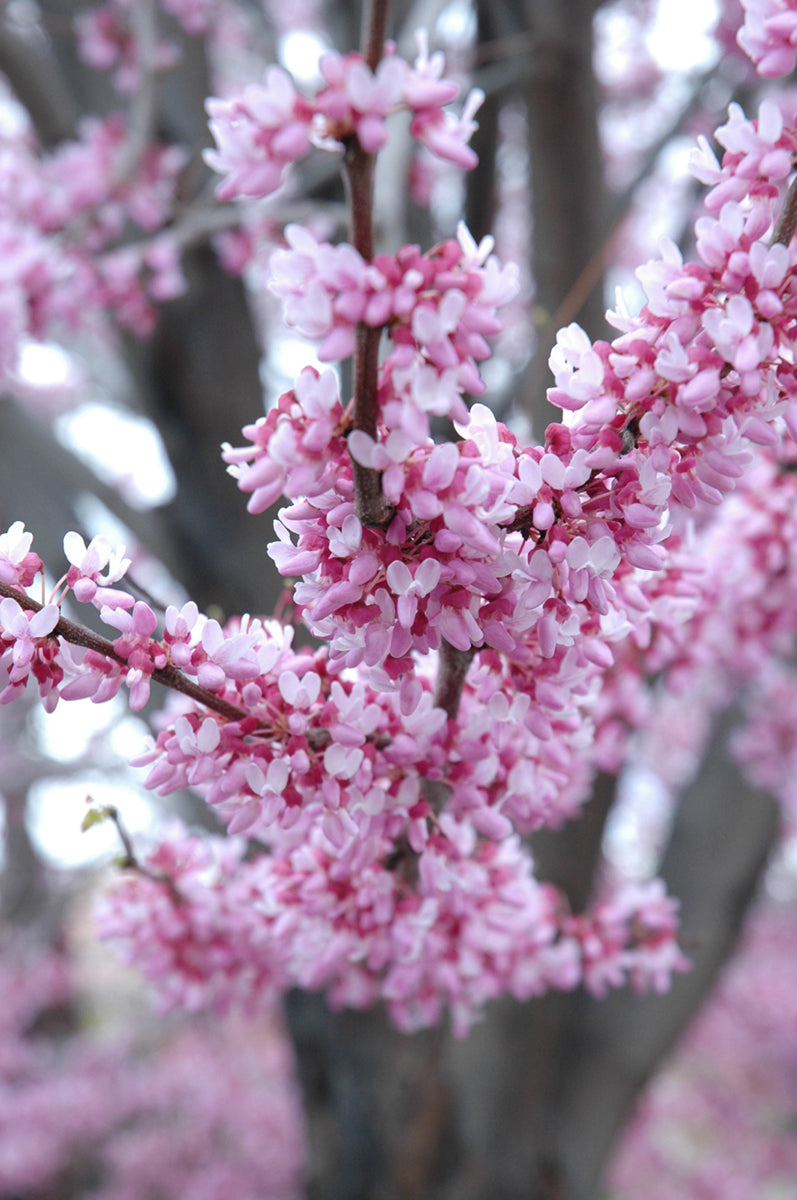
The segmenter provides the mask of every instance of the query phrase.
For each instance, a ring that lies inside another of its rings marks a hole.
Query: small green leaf
[[[81,824],[81,831],[85,832],[92,827],[103,823],[107,820],[115,817],[115,810],[113,806],[100,806],[102,807],[91,808],[86,814]]]

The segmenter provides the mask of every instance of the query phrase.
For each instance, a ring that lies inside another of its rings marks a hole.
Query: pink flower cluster
[[[797,4],[792,0],[741,0],[745,13],[745,21],[738,34],[738,42],[740,46],[756,65],[760,74],[767,79],[792,74],[797,58]]]
[[[341,459],[345,457],[344,435],[348,425],[339,396],[337,380],[331,369],[320,374],[314,368],[305,368],[298,377],[292,390],[282,395],[268,414],[242,430],[250,444],[241,448],[223,447],[223,457],[240,488],[251,497],[247,506],[251,513],[262,513],[283,495],[313,497],[329,489]]]
[[[765,105],[759,122],[743,122],[737,113],[724,133],[729,146],[720,169],[700,159],[696,171],[716,185],[708,203],[720,212],[697,221],[697,249],[702,262],[684,265],[675,247],[666,247],[663,259],[638,272],[649,300],[637,318],[616,312],[613,318],[623,332],[612,344],[590,345],[581,331],[572,327],[561,334],[552,361],[557,385],[548,395],[573,415],[569,421],[573,443],[589,450],[589,462],[607,473],[646,475],[656,499],[635,497],[624,515],[628,523],[662,520],[664,502],[689,508],[718,502],[741,475],[752,444],[774,445],[781,416],[793,430],[797,425],[797,382],[791,356],[797,301],[793,280],[794,248],[768,242],[785,159],[794,147],[794,134],[783,132],[779,116]],[[746,199],[724,199],[743,186]]]
[[[274,1012],[261,1002],[258,1023],[242,1020],[162,1022],[156,1032],[145,1019],[131,1027],[129,1013],[125,1035],[95,1035],[80,1026],[82,1005],[66,955],[42,948],[22,950],[19,940],[3,931],[0,985],[4,1000],[0,1017],[0,1189],[3,1195],[64,1196],[78,1176],[86,1182],[81,1193],[91,1200],[144,1200],[157,1194],[211,1200],[226,1195],[245,1200],[298,1200],[304,1151],[299,1099],[287,1042]],[[59,1033],[55,1038],[46,1032],[55,1014]],[[102,1012],[106,997],[90,998]]]
[[[517,294],[517,269],[512,263],[502,268],[491,253],[492,238],[478,248],[461,225],[458,239],[442,243],[425,255],[415,246],[404,246],[395,257],[380,255],[368,264],[351,245],[318,243],[310,231],[292,224],[285,229],[290,250],[278,250],[272,255],[270,289],[283,299],[286,323],[305,335],[322,341],[318,356],[324,361],[340,361],[354,354],[356,324],[387,329],[395,347],[382,373],[392,373],[395,391],[404,400],[403,376],[408,376],[407,399],[426,411],[463,419],[466,411],[457,394],[464,392],[479,394],[484,390],[476,364],[490,355],[485,337],[497,335],[503,327],[495,312]]]
[[[237,631],[226,637],[217,622],[200,618],[196,606],[189,603],[180,610],[168,608],[162,640],[154,636],[160,619],[150,606],[115,584],[122,579],[131,561],[113,550],[105,537],[97,537],[87,546],[77,533],[68,533],[63,542],[71,566],[54,588],[49,603],[43,606],[25,596],[24,607],[14,596],[42,570],[39,558],[29,549],[32,539],[18,521],[0,540],[0,585],[6,583],[2,576],[11,576],[0,605],[0,637],[4,648],[0,661],[8,673],[11,700],[31,673],[36,677],[41,695],[51,709],[60,697],[67,700],[90,697],[97,703],[110,699],[124,683],[130,690],[130,705],[137,711],[147,703],[152,675],[177,668],[197,679],[197,686],[211,694],[223,691],[225,683],[253,678],[263,666],[251,652],[263,628],[256,622],[254,634]],[[70,591],[77,602],[90,603],[116,635],[112,641],[93,637],[85,630],[77,640],[60,620],[63,600]]]
[[[415,699],[415,714],[402,716],[395,698],[378,694],[349,679],[330,679],[322,656],[291,650],[290,633],[273,624],[264,628],[251,623],[249,633],[238,638],[249,643],[251,652],[232,667],[229,657],[236,637],[223,637],[214,660],[203,667],[223,663],[227,673],[225,699],[239,703],[247,715],[240,721],[218,721],[191,708],[165,725],[152,748],[135,761],[151,767],[146,784],[166,795],[186,785],[198,789],[229,823],[229,829],[265,841],[296,827],[306,831],[319,822],[334,845],[341,847],[362,835],[397,838],[415,813],[419,821],[414,840],[424,838],[427,806],[420,804],[421,768],[434,778],[434,760],[442,756],[444,713],[431,707],[429,692]],[[232,673],[237,672],[237,685],[229,686]]]
[[[413,670],[411,653],[438,649],[442,639],[464,651],[484,644],[523,659],[531,648],[550,658],[560,640],[569,645],[581,613],[609,611],[605,585],[620,559],[617,545],[590,489],[592,475],[583,450],[556,455],[541,448],[520,449],[510,433],[497,425],[488,409],[476,405],[459,443],[413,447],[409,437],[393,430],[378,444],[355,431],[349,435],[349,450],[364,465],[382,470],[382,490],[396,512],[386,530],[364,527],[354,513],[351,469],[344,458],[325,492],[300,499],[281,512],[277,530],[280,541],[269,548],[283,575],[303,575],[294,596],[313,632],[329,641],[333,670],[366,664],[377,687],[390,687]],[[640,521],[627,537],[643,546],[650,538]],[[568,515],[556,523],[556,509]],[[588,499],[594,511],[583,512]]]
[[[127,152],[129,128],[121,116],[83,122],[78,138],[42,155],[23,139],[3,147],[0,192],[0,248],[2,252],[2,331],[0,335],[0,371],[5,378],[17,368],[20,343],[26,338],[47,339],[56,328],[103,330],[109,312],[139,335],[150,331],[154,320],[154,304],[179,294],[184,286],[174,242],[165,231],[156,237],[173,215],[178,178],[187,160],[184,150],[172,145],[150,145],[119,173]],[[120,250],[118,243],[129,233],[131,224],[149,236]]]
[[[455,118],[444,109],[458,94],[458,85],[442,78],[443,59],[441,54],[429,55],[424,35],[419,36],[419,55],[412,66],[398,57],[391,45],[373,72],[358,53],[342,56],[332,51],[322,56],[319,65],[324,84],[311,100],[299,94],[289,74],[278,66],[269,67],[264,84],[249,84],[241,94],[230,99],[211,98],[207,103],[211,129],[218,148],[204,152],[207,163],[225,177],[216,192],[223,199],[266,197],[281,187],[287,167],[305,156],[313,145],[335,150],[353,136],[368,154],[381,150],[387,139],[385,120],[392,112],[404,110],[412,113],[411,132],[414,138],[438,156],[470,169],[476,164],[476,155],[466,144],[476,127],[473,116],[484,96],[472,91],[459,118]]]
[[[699,138],[699,148],[692,153],[691,174],[712,188],[704,200],[709,211],[719,212],[727,201],[740,202],[753,195],[760,201],[777,201],[783,185],[791,173],[793,156],[797,148],[796,115],[791,104],[788,109],[771,96],[761,102],[757,121],[748,119],[739,105],[733,102],[729,107],[729,121],[715,131],[716,140],[725,148],[721,166],[705,138]]]
[[[23,606],[11,596],[0,602],[6,661],[42,662],[40,689],[51,701],[85,695],[104,700],[126,682],[134,708],[144,702],[152,676],[176,671],[203,691],[175,699],[175,710],[141,763],[149,766],[148,786],[165,793],[192,786],[216,808],[233,833],[244,832],[270,848],[250,864],[239,862],[245,846],[223,841],[214,851],[181,835],[165,840],[111,902],[104,929],[122,941],[171,1006],[256,1005],[260,997],[287,986],[324,987],[336,1003],[360,1005],[384,998],[401,1027],[412,1028],[438,1020],[446,1008],[463,1033],[488,999],[507,991],[519,998],[578,983],[588,962],[590,987],[600,971],[616,985],[629,977],[658,983],[665,964],[681,969],[672,923],[666,931],[634,901],[610,918],[603,909],[564,921],[564,903],[534,879],[531,859],[512,831],[557,824],[576,809],[586,785],[584,762],[589,735],[577,708],[604,659],[586,638],[584,659],[560,649],[546,658],[532,654],[509,673],[497,652],[480,660],[466,682],[459,719],[452,721],[432,702],[432,682],[419,672],[407,673],[396,691],[375,691],[350,671],[331,675],[323,652],[293,651],[289,630],[255,621],[235,622],[225,631],[190,605],[168,611],[160,639],[153,610],[116,586],[128,563],[99,538],[87,545],[74,533],[64,540],[71,566],[53,592],[92,604],[119,634],[109,649],[68,647],[54,635],[59,607]],[[17,526],[5,537],[4,558],[15,578],[31,578],[30,538]]]
[[[745,721],[735,733],[732,742],[733,754],[753,784],[777,798],[782,810],[784,825],[787,835],[792,835],[797,823],[797,739],[795,735],[797,711],[797,676],[793,670],[773,656],[764,661],[744,696]]]
[[[32,672],[49,704],[81,695],[104,700],[126,683],[134,708],[145,704],[153,678],[180,692],[140,762],[158,793],[193,787],[258,852],[205,850],[176,832],[117,891],[104,922],[172,1004],[227,1006],[288,985],[325,989],[334,1003],[359,1006],[382,999],[402,1028],[418,1028],[450,1011],[457,1031],[465,1031],[489,999],[506,992],[521,998],[582,982],[597,995],[625,981],[660,990],[685,963],[677,947],[675,907],[657,883],[621,889],[578,915],[537,878],[521,835],[576,815],[596,764],[616,766],[624,731],[652,709],[642,675],[651,668],[687,680],[698,659],[754,658],[756,645],[779,649],[794,630],[763,603],[756,624],[740,598],[760,599],[763,579],[780,606],[791,524],[769,511],[730,529],[748,566],[727,604],[694,564],[687,518],[700,530],[759,454],[757,472],[780,471],[772,451],[797,424],[795,250],[770,238],[796,136],[778,110],[764,105],[757,123],[732,110],[720,165],[704,151],[696,170],[714,188],[697,229],[698,262],[685,265],[674,246],[640,273],[647,300],[639,316],[613,315],[621,335],[594,345],[576,325],[562,332],[552,358],[552,400],[567,412],[538,446],[523,446],[482,404],[467,411],[463,396],[481,391],[478,369],[517,281],[465,233],[425,254],[411,246],[367,263],[350,245],[328,246],[293,226],[271,272],[289,320],[334,360],[352,353],[358,331],[387,329],[393,344],[373,381],[373,422],[340,397],[335,373],[307,368],[267,415],[244,430],[248,445],[223,451],[230,469],[258,514],[286,495],[269,553],[294,586],[295,610],[325,648],[299,651],[280,625],[246,618],[222,627],[189,604],[167,610],[162,632],[154,610],[117,586],[127,564],[105,544],[67,536],[68,569],[45,608],[23,595],[39,567],[24,531],[16,525],[0,544],[2,658],[13,690]],[[313,101],[300,97],[288,75],[274,67],[263,87],[211,105],[223,195],[266,195],[313,142],[356,138],[369,153],[382,146],[385,116],[397,105],[411,108],[417,135],[429,141],[451,89],[424,49],[413,70],[389,51],[374,74],[355,56],[323,60],[324,85]],[[114,639],[72,645],[57,606],[66,594],[96,607]],[[388,515],[372,522],[357,501],[363,471],[376,481]],[[429,434],[430,415],[454,417],[460,440],[436,445]],[[684,624],[709,594],[724,619]],[[452,662],[462,671],[456,697],[446,696]],[[772,505],[790,504],[767,476]]]
[[[408,875],[400,862],[386,861],[366,836],[337,854],[319,833],[289,839],[279,851],[235,866],[229,842],[215,850],[219,861],[208,875],[208,847],[177,833],[147,861],[147,873],[128,876],[109,896],[100,915],[101,930],[123,946],[168,1003],[205,1003],[224,1010],[233,999],[263,997],[262,976],[282,971],[283,982],[311,989],[326,988],[333,1005],[359,1008],[383,999],[399,1027],[408,1031],[437,1023],[449,1008],[456,1034],[465,1034],[488,1000],[505,992],[523,1000],[552,988],[571,989],[584,977],[597,994],[630,978],[639,986],[664,987],[671,971],[686,968],[675,939],[674,906],[656,887],[626,890],[577,918],[568,916],[554,888],[534,881],[528,853],[514,837],[495,843],[479,841],[468,826],[444,816]],[[209,959],[215,964],[212,976],[205,970]],[[229,908],[224,893],[236,897]],[[142,925],[143,909],[152,917]]]
[[[43,569],[43,565],[38,555],[31,550],[33,535],[25,530],[22,522],[17,521],[4,533],[0,535],[0,582],[22,590],[31,585],[36,577]]]
[[[282,488],[294,503],[282,512],[272,555],[285,575],[304,576],[294,595],[314,633],[330,641],[332,670],[365,665],[376,687],[406,687],[414,654],[436,649],[443,639],[463,651],[488,645],[521,661],[573,645],[583,667],[579,634],[593,637],[587,657],[607,666],[618,632],[647,618],[645,597],[628,589],[629,570],[661,568],[671,512],[717,502],[735,483],[755,443],[772,444],[780,415],[791,421],[795,381],[789,355],[795,307],[787,247],[762,243],[772,218],[772,188],[758,185],[756,171],[780,172],[761,155],[743,158],[729,135],[724,177],[745,180],[749,199],[724,202],[718,218],[704,218],[697,227],[704,264],[684,267],[674,250],[642,274],[650,300],[638,319],[621,318],[625,333],[612,344],[592,345],[575,326],[561,334],[553,359],[557,385],[550,397],[574,414],[567,427],[551,426],[543,448],[522,449],[484,410],[475,409],[457,445],[433,447],[407,398],[423,391],[430,353],[421,340],[427,323],[442,327],[418,298],[411,319],[401,326],[399,352],[410,350],[409,387],[393,362],[381,374],[379,441],[356,429],[348,435],[348,452],[362,466],[380,472],[382,491],[396,513],[386,529],[364,528],[354,512],[352,475],[345,455],[331,472],[328,457],[341,449],[347,429],[328,376],[321,388],[310,373],[302,377],[302,398],[291,392],[254,434],[255,450],[226,451],[243,489],[254,493],[251,508],[264,508]],[[294,234],[294,250],[277,258],[277,289],[288,294],[287,313],[309,333],[332,338],[339,352],[349,350],[354,319],[385,321],[392,311],[371,271],[348,247],[320,247],[307,235]],[[335,307],[358,291],[363,302],[340,316]],[[781,126],[764,113],[768,141],[780,139]],[[324,413],[315,435],[305,403]],[[384,309],[369,318],[369,306],[377,301]],[[350,294],[335,279],[352,278]]]
[[[733,743],[736,756],[750,779],[779,798],[787,826],[793,823],[796,811],[792,767],[796,749],[792,722],[797,696],[793,672],[785,665],[792,655],[797,626],[792,600],[797,582],[796,538],[797,482],[794,472],[794,445],[786,441],[777,456],[763,450],[716,521],[706,526],[676,558],[692,560],[691,579],[697,590],[689,620],[663,638],[658,628],[642,658],[642,668],[665,682],[669,703],[658,702],[647,715],[653,726],[645,738],[645,755],[670,783],[673,762],[679,758],[678,746],[687,763],[687,773],[695,768],[709,732],[712,714],[735,702],[746,717]]]
[[[114,86],[122,96],[133,94],[141,85],[142,72],[167,71],[180,59],[181,47],[173,38],[156,37],[154,45],[142,61],[142,45],[137,33],[131,0],[107,0],[103,4],[79,13],[75,20],[78,49],[83,60],[97,70],[114,70]],[[176,20],[187,35],[200,36],[211,31],[222,7],[219,0],[160,0],[161,10]]]
[[[628,973],[634,987],[642,993],[651,989],[660,992],[668,991],[673,973],[688,969],[688,961],[680,951],[676,938],[678,902],[667,896],[662,881],[654,879],[644,884],[627,883],[618,887],[616,893],[601,900],[585,916],[572,916],[564,926],[580,943],[583,962],[584,985],[594,996],[603,997],[610,988],[622,985]]]
[[[59,611],[56,605],[48,605],[35,612],[27,612],[9,595],[0,600],[0,665],[5,676],[5,685],[0,693],[0,703],[9,703],[24,691],[31,675],[38,681],[41,699],[48,711],[55,707],[57,696],[57,687],[63,677],[63,670],[56,661],[57,645],[50,636],[59,619]]]

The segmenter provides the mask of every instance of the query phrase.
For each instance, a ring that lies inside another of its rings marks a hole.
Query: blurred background
[[[292,1197],[579,1200],[686,1195],[714,1200],[789,1200],[797,1195],[797,850],[789,819],[790,747],[785,733],[777,781],[744,778],[726,750],[732,683],[662,709],[619,777],[599,774],[583,821],[535,847],[541,871],[581,904],[598,869],[642,880],[662,870],[683,905],[695,969],[665,998],[552,996],[528,1005],[500,1005],[463,1046],[443,1032],[408,1039],[390,1030],[382,1014],[331,1015],[318,998],[297,996],[254,1021],[153,1016],[141,984],[93,942],[90,900],[122,849],[111,822],[80,831],[88,806],[115,804],[133,841],[146,847],[173,816],[213,831],[213,814],[191,794],[158,803],[130,766],[162,698],[134,717],[122,703],[74,702],[47,716],[32,699],[0,708],[0,995],[0,1199],[285,1200]],[[312,90],[321,52],[358,45],[358,3],[214,0],[92,6],[67,0],[4,0],[0,16],[0,310],[10,325],[23,320],[22,351],[4,358],[0,402],[0,526],[23,519],[54,582],[66,566],[61,540],[68,529],[126,544],[135,585],[161,606],[192,598],[211,616],[272,613],[283,589],[266,556],[270,517],[250,518],[218,452],[285,390],[314,347],[287,333],[263,283],[285,221],[306,220],[320,237],[346,238],[346,210],[335,161],[312,155],[270,202],[220,206],[200,153],[208,144],[204,97],[235,92],[277,60]],[[376,206],[378,248],[442,240],[464,219],[476,240],[492,232],[500,259],[519,262],[523,286],[484,374],[489,404],[522,438],[539,438],[556,413],[544,398],[556,330],[576,320],[593,338],[609,336],[604,314],[619,289],[631,312],[643,302],[634,272],[668,236],[689,256],[701,191],[686,168],[698,135],[710,136],[733,102],[752,115],[765,91],[734,39],[743,14],[738,0],[395,0],[390,23],[399,51],[412,59],[418,26],[446,53],[447,74],[486,93],[474,142],[481,163],[467,178],[417,149],[399,119],[379,166]],[[90,137],[86,122],[121,109],[162,147],[184,147],[174,170],[177,204],[164,216],[123,212],[109,225],[73,145]],[[84,277],[102,259],[107,278],[129,265],[140,289],[115,306],[36,310],[36,272],[50,272],[79,306]],[[124,85],[125,52],[153,29],[169,66]],[[28,180],[50,179],[50,221],[29,227]],[[165,229],[179,248],[179,262],[162,265],[151,252]],[[740,954],[711,990],[750,909]],[[796,94],[770,87],[782,107],[797,106]]]

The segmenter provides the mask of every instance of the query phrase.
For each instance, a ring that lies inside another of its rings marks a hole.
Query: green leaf
[[[115,818],[116,812],[115,807],[106,805],[89,809],[81,823],[81,831],[84,832],[92,827],[104,823],[106,820]]]

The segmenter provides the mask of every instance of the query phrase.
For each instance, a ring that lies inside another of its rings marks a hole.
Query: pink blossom
[[[217,149],[204,151],[205,159],[212,168],[227,176],[217,189],[220,199],[230,199],[240,196],[265,196],[275,191],[281,185],[286,167],[306,154],[310,146],[309,133],[313,110],[298,94],[289,75],[281,67],[271,66],[267,71],[265,85],[249,84],[240,97],[231,100],[209,99],[206,106],[210,117],[209,127],[217,143]]]
[[[0,582],[20,588],[28,587],[43,567],[38,555],[31,551],[33,535],[25,530],[22,522],[15,521],[6,532],[0,535]]]
[[[478,125],[473,118],[484,100],[484,93],[479,89],[473,89],[467,98],[461,115],[458,119],[438,108],[417,110],[411,124],[411,132],[413,137],[437,156],[465,169],[474,169],[479,159],[468,143]]]
[[[87,602],[94,599],[100,586],[105,589],[122,578],[130,564],[130,559],[124,557],[124,547],[114,551],[108,539],[101,535],[94,538],[87,547],[82,537],[73,531],[64,536],[64,551],[71,565],[65,581],[80,602]],[[104,593],[103,602],[108,603],[108,597]],[[107,567],[105,574],[100,573]]]
[[[140,84],[140,65],[138,59],[138,42],[131,27],[124,0],[110,0],[96,8],[79,14],[76,20],[76,29],[81,57],[95,69],[106,70],[116,67],[114,84],[122,94],[131,94]],[[154,62],[146,63],[146,69],[164,70],[174,65],[180,54],[175,42],[159,39],[154,49]],[[181,0],[172,0],[173,6],[179,9]],[[183,9],[190,5],[182,0]],[[190,0],[195,7],[198,0]]]
[[[0,1029],[0,1186],[5,1194],[59,1194],[64,1178],[92,1159],[92,1190],[97,1197],[134,1197],[167,1189],[174,1194],[252,1196],[265,1193],[274,1200],[298,1200],[304,1151],[299,1098],[284,1032],[274,1007],[263,1004],[256,1022],[244,1019],[178,1020],[157,1025],[140,1014],[125,1021],[124,1030],[97,1030],[80,1022],[58,1034],[57,1045],[44,1029],[48,1012],[66,1009],[80,1015],[98,996],[86,997],[76,964],[62,951],[25,947],[15,932],[3,928],[0,982],[4,1000]]]
[[[24,610],[13,598],[5,597],[0,601],[0,645],[2,649],[1,659],[8,680],[0,696],[0,703],[8,703],[24,690],[31,673],[36,677],[43,700],[47,701],[60,681],[63,673],[55,661],[56,643],[49,637],[59,620],[60,612],[56,605],[47,605],[35,612]]]
[[[477,159],[467,143],[476,127],[473,117],[484,96],[472,91],[459,118],[455,118],[443,109],[458,93],[457,85],[441,78],[443,63],[439,53],[429,59],[423,36],[420,55],[412,69],[388,43],[385,55],[372,72],[357,52],[344,55],[329,51],[318,63],[325,83],[311,100],[299,95],[289,75],[279,67],[269,67],[265,85],[249,85],[242,94],[229,100],[212,99],[206,103],[217,148],[204,152],[207,163],[226,177],[216,190],[221,199],[268,196],[282,184],[286,167],[309,152],[311,143],[323,149],[338,150],[347,139],[355,136],[366,153],[377,153],[387,142],[386,118],[403,107],[412,111],[411,134],[438,156],[470,169]]]
[[[767,78],[773,78],[789,74],[793,71],[797,54],[797,10],[792,0],[742,0],[745,16],[745,22],[738,34],[739,45],[754,61],[760,74]]]
[[[430,56],[427,32],[421,28],[415,35],[419,53],[404,81],[402,96],[407,107],[415,111],[441,106],[455,99],[458,92],[457,84],[442,78],[445,65],[444,55],[438,50]]]
[[[733,107],[720,133],[721,163],[704,146],[695,170],[711,186],[692,264],[670,243],[638,274],[646,297],[639,314],[613,313],[618,336],[594,343],[574,324],[558,335],[550,397],[567,415],[526,446],[483,405],[465,403],[484,389],[479,370],[518,286],[517,273],[464,230],[426,252],[409,245],[366,261],[352,245],[327,243],[294,224],[271,260],[271,285],[292,328],[319,341],[324,360],[348,358],[363,327],[386,331],[368,421],[339,389],[336,373],[308,368],[223,457],[255,514],[285,497],[268,552],[292,585],[293,613],[323,646],[297,650],[290,628],[247,617],[222,624],[188,604],[167,610],[161,636],[155,610],[116,587],[126,564],[104,540],[66,535],[69,569],[55,592],[97,607],[114,640],[70,649],[57,634],[58,607],[7,598],[0,603],[5,701],[34,675],[49,706],[60,696],[105,700],[126,683],[134,710],[145,705],[153,677],[179,684],[138,764],[147,768],[146,786],[162,795],[192,787],[238,841],[201,843],[178,830],[167,835],[108,904],[105,927],[150,979],[166,1005],[223,1010],[295,986],[324,990],[334,1005],[385,1003],[401,1029],[423,1028],[447,1015],[463,1034],[494,997],[524,998],[582,982],[595,996],[622,985],[662,990],[686,964],[677,942],[677,907],[658,882],[620,885],[574,915],[556,890],[539,882],[521,837],[578,816],[597,766],[617,769],[628,730],[661,721],[647,676],[718,698],[749,678],[762,658],[790,652],[795,631],[791,561],[795,500],[784,428],[797,429],[795,250],[769,242],[796,143],[789,111],[767,102],[753,121]],[[181,287],[177,246],[162,230],[172,215],[179,156],[148,151],[125,181],[115,175],[128,141],[124,121],[97,122],[47,164],[48,188],[33,170],[3,200],[0,231],[11,362],[18,335],[109,306],[119,321],[144,332],[154,319],[153,303]],[[472,93],[459,120],[442,110],[454,94],[422,38],[414,68],[388,48],[373,72],[358,55],[325,55],[319,93],[307,99],[279,67],[238,96],[209,103],[222,198],[269,196],[311,146],[381,149],[393,111],[409,108],[414,137],[464,167],[479,97]],[[29,586],[41,566],[20,524],[0,539],[0,571],[12,587]],[[388,512],[382,524],[368,522],[358,489],[363,470],[375,473]],[[456,704],[432,682],[455,651],[464,665]],[[454,419],[458,440],[439,446],[429,435],[432,415]],[[130,219],[155,234],[144,244],[117,244]],[[753,774],[764,772],[747,735],[736,744]],[[203,24],[206,10],[173,1],[179,19]],[[764,746],[787,738],[783,723],[771,722]],[[99,47],[123,51],[115,24]],[[769,679],[785,710],[788,681]]]
[[[372,72],[358,54],[340,55],[330,52],[322,56],[319,66],[326,85],[317,95],[315,101],[315,133],[321,145],[330,140],[337,143],[354,132],[363,149],[369,153],[376,153],[388,141],[384,118],[398,105],[407,68],[403,61],[388,53]]]
[[[149,697],[150,678],[155,669],[161,669],[166,666],[167,658],[162,646],[152,638],[158,623],[157,616],[144,601],[136,601],[130,610],[117,606],[103,605],[100,612],[103,621],[119,630],[121,635],[114,640],[114,650],[127,664],[126,682],[131,692],[130,704],[134,711],[139,711],[146,703]]]
[[[758,908],[747,924],[738,957],[723,971],[712,998],[690,1029],[668,1070],[651,1086],[623,1139],[608,1178],[620,1200],[632,1200],[642,1185],[653,1200],[667,1200],[675,1194],[699,1194],[719,1200],[728,1195],[750,1196],[789,1190],[797,1168],[797,1143],[787,1115],[793,1110],[793,1076],[795,1057],[794,960],[790,950],[794,935],[794,902],[774,904],[771,900]]]
[[[284,300],[285,321],[307,336],[322,340],[321,359],[342,359],[353,353],[355,325],[360,321],[373,327],[386,326],[396,348],[383,365],[384,386],[393,388],[401,400],[424,412],[463,417],[460,396],[463,391],[483,391],[476,364],[490,354],[486,337],[498,335],[502,326],[496,310],[510,301],[517,292],[517,271],[512,265],[502,268],[491,254],[489,241],[478,248],[462,226],[458,241],[447,241],[423,256],[416,247],[405,247],[394,260],[383,254],[367,265],[352,246],[318,243],[309,231],[289,225],[285,231],[291,250],[277,250],[271,260],[271,289]]]
[[[272,412],[242,431],[253,445],[237,449],[224,445],[223,457],[240,488],[251,495],[248,507],[250,512],[261,512],[275,502],[283,492],[292,497],[326,491],[335,469],[335,461],[344,450],[343,434],[345,426],[343,408],[339,399],[337,380],[331,369],[319,374],[314,368],[305,368],[297,379],[293,390],[281,396]]]

